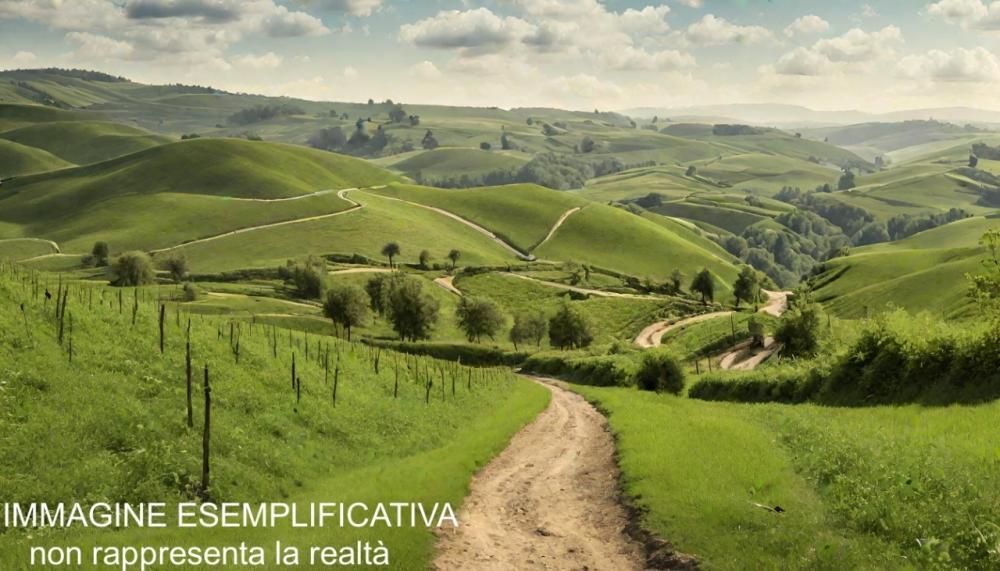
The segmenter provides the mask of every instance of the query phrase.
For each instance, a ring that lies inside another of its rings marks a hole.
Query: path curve
[[[454,276],[443,276],[437,278],[433,280],[435,284],[452,293],[460,297],[464,294],[453,284]]]
[[[577,207],[570,209],[562,214],[552,227],[544,239],[531,249],[535,250],[539,248],[552,238],[561,226],[569,217],[582,209],[582,207]]]
[[[687,318],[670,321],[671,320],[657,322],[650,325],[643,329],[635,339],[634,343],[639,346],[645,348],[651,348],[661,346],[663,336],[670,331],[696,323],[720,317],[728,316],[734,313],[733,311],[722,311],[702,314]]]
[[[365,273],[389,273],[395,271],[389,268],[371,267],[357,267],[351,268],[328,271],[328,275],[339,275]]]
[[[440,531],[434,567],[440,570],[466,569],[508,571],[534,569],[557,570],[636,570],[644,568],[643,547],[624,534],[629,516],[619,500],[618,482],[619,472],[614,458],[615,446],[605,418],[579,395],[571,392],[546,379],[526,377],[545,386],[552,394],[548,407],[512,438],[508,446],[472,479],[470,492],[458,514],[459,528]]]
[[[62,252],[58,244],[54,241],[46,239],[29,237],[19,238],[0,239],[0,244],[7,242],[22,241],[40,242],[50,246],[54,250],[53,254],[58,254],[62,253]]]
[[[535,261],[537,257],[523,252],[501,238],[493,232],[469,220],[449,211],[424,204],[403,199],[379,194],[379,198],[401,202],[410,205],[426,209],[448,217],[467,226],[488,237],[506,250],[522,260],[529,261]]]
[[[361,204],[347,197],[347,192],[359,189],[353,188],[337,190],[337,196],[352,204],[349,208],[331,213],[277,222],[242,228],[187,242],[174,246],[150,251],[150,254],[154,255],[172,251],[203,243],[209,242],[227,237],[254,231],[313,221],[329,218],[353,212],[362,208]],[[286,199],[273,199],[277,201]]]
[[[513,272],[507,272],[501,274],[540,284],[544,286],[559,289],[600,297],[621,298],[631,299],[652,300],[661,299],[655,296],[649,295],[631,294],[584,288],[576,286],[543,280]]]

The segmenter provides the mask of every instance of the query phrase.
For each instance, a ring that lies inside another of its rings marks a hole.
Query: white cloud
[[[800,47],[784,55],[774,64],[773,69],[776,73],[784,75],[793,75],[806,76],[825,75],[831,68],[831,63],[829,59],[813,50]]]
[[[367,17],[382,8],[383,0],[323,0],[322,5],[335,11],[341,12],[360,17]]]
[[[826,32],[830,26],[829,22],[818,16],[813,14],[809,14],[798,18],[785,28],[784,33],[787,37],[793,37],[797,35],[814,35]]]
[[[893,46],[904,41],[901,30],[895,26],[887,26],[875,32],[867,32],[855,27],[839,37],[820,40],[812,48],[817,52],[824,55],[833,62],[864,62],[893,57],[895,53]]]
[[[477,9],[465,11],[453,10],[440,12],[435,16],[418,21],[412,24],[405,24],[400,28],[399,37],[404,42],[421,47],[444,49],[467,48],[476,49],[481,48],[496,49],[519,41],[536,28],[521,19],[512,17],[502,18],[487,8],[482,7]]]
[[[926,13],[932,16],[938,17],[967,29],[974,29],[986,31],[993,31],[1000,30],[1000,2],[996,1],[987,4],[980,0],[941,0],[927,6]]]
[[[234,58],[235,64],[245,67],[256,69],[274,69],[279,67],[283,61],[283,58],[273,52],[269,52],[259,55],[247,54]]]
[[[409,74],[413,77],[426,80],[439,79],[442,75],[442,73],[432,61],[425,60],[411,67]]]
[[[342,70],[342,74],[345,79],[354,79],[359,77],[359,73],[356,68],[351,66],[347,66]]]
[[[912,79],[927,79],[938,82],[978,82],[991,81],[1000,78],[1000,63],[994,54],[981,46],[973,49],[957,48],[948,51],[938,50],[931,50],[923,54],[909,55],[900,60],[897,70],[901,76]]]
[[[766,28],[759,26],[742,26],[731,23],[725,19],[708,13],[700,20],[691,24],[684,33],[685,39],[694,44],[701,45],[748,44],[758,43],[774,39],[774,34]]]
[[[77,44],[76,55],[88,60],[131,59],[135,52],[134,46],[128,42],[86,32],[71,32],[66,35],[67,40]]]
[[[615,101],[625,93],[616,83],[603,81],[592,75],[583,73],[570,76],[558,76],[548,84],[547,89],[553,94],[565,100],[588,101]]]
[[[609,69],[627,71],[668,71],[694,67],[695,59],[689,54],[673,50],[668,50],[649,52],[643,49],[629,46],[619,50],[608,51],[601,54],[600,59],[603,66]]]
[[[36,62],[38,58],[33,52],[25,51],[19,51],[14,54],[10,60],[13,64],[21,66],[26,65],[30,65]]]
[[[702,0],[676,0],[680,4],[692,8],[700,8],[702,5]]]

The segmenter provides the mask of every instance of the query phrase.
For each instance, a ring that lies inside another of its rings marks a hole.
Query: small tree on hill
[[[388,297],[390,319],[394,329],[403,341],[416,341],[430,338],[432,330],[438,318],[439,304],[435,299],[423,292],[421,282],[411,277],[406,277],[394,282]]]
[[[674,394],[680,394],[684,387],[684,372],[676,358],[669,353],[661,349],[647,351],[643,356],[637,376],[638,387],[643,390],[659,392],[668,392]]]
[[[458,326],[465,334],[468,341],[478,343],[483,336],[487,336],[491,339],[495,339],[496,334],[503,326],[504,318],[499,306],[491,300],[484,298],[478,298],[465,296],[460,299],[456,311],[456,317]]]
[[[448,258],[452,263],[452,270],[456,269],[457,262],[461,257],[461,252],[456,249],[452,249],[448,254]]]
[[[762,320],[755,314],[750,317],[747,323],[748,332],[750,336],[752,345],[758,347],[763,346],[765,338],[765,328]]]
[[[394,242],[389,242],[382,248],[381,252],[382,256],[387,256],[390,268],[394,268],[394,258],[401,254],[401,249],[398,243]]]
[[[510,340],[515,344],[515,350],[517,350],[519,344],[533,342],[538,348],[548,329],[548,322],[543,313],[539,311],[519,313],[515,316],[513,325],[510,332]]]
[[[709,270],[707,268],[700,271],[695,277],[690,287],[692,292],[700,294],[702,303],[706,305],[710,301],[714,301],[714,280]]]
[[[736,304],[738,310],[740,302],[743,301],[750,303],[754,302],[758,291],[758,277],[756,271],[749,266],[744,266],[736,280],[733,287]]]
[[[426,150],[431,150],[435,149],[440,145],[430,129],[428,129],[423,138],[421,142],[422,147]]]
[[[683,281],[686,278],[682,271],[678,269],[674,269],[671,274],[670,278],[672,287],[675,294],[681,293],[682,289],[681,289]]]
[[[395,104],[390,110],[388,114],[390,121],[394,123],[399,123],[403,122],[407,120],[409,116],[407,112],[403,108],[401,104]]]
[[[485,151],[489,151],[493,149],[491,143],[487,142],[481,142],[480,145],[480,149]]]
[[[593,139],[589,136],[585,136],[582,140],[580,144],[580,151],[583,153],[590,153],[594,151],[596,145]]]
[[[784,354],[791,356],[809,356],[815,354],[819,344],[819,335],[821,312],[819,305],[806,300],[798,303],[784,313],[775,334],[775,340],[784,346]]]
[[[980,243],[987,253],[982,262],[983,271],[977,274],[968,274],[966,278],[970,281],[969,294],[975,301],[985,316],[996,323],[1000,322],[1000,230],[993,229],[983,235]]]
[[[501,145],[502,150],[513,150],[513,145],[510,140],[507,134],[503,133],[500,139]]]
[[[114,271],[116,275],[116,280],[113,284],[122,287],[136,287],[151,284],[155,282],[155,274],[152,261],[146,253],[137,251],[130,251],[122,254],[117,260],[114,267]]]
[[[392,289],[394,275],[379,274],[367,281],[365,285],[365,290],[368,296],[371,309],[380,316],[384,316],[388,314],[389,310],[389,293]]]
[[[977,168],[978,164],[978,157],[972,154],[970,154],[969,159],[968,166],[972,168]]]
[[[369,310],[368,305],[368,298],[364,290],[356,285],[338,285],[331,288],[327,293],[323,310],[325,316],[331,319],[334,323],[343,327],[346,331],[347,339],[351,341],[351,332],[353,327],[360,325],[367,319]]]
[[[110,248],[107,242],[103,241],[97,241],[93,246],[91,254],[94,265],[98,267],[103,267],[109,264]]]
[[[186,257],[182,254],[174,254],[163,261],[162,268],[168,272],[175,283],[180,283],[185,280],[189,272],[189,266]]]
[[[300,297],[310,299],[321,299],[325,288],[326,268],[325,262],[320,258],[310,257],[304,260],[297,261],[289,260],[284,267],[279,269],[279,276],[294,287],[296,294]]]
[[[849,169],[845,169],[838,182],[838,190],[850,190],[856,186],[855,178],[855,174]]]
[[[431,258],[431,255],[429,251],[425,249],[420,252],[419,257],[419,264],[422,269],[428,269]]]
[[[697,169],[694,165],[690,165],[687,169],[685,175],[688,177],[692,177],[696,174],[697,170]]]
[[[549,320],[549,337],[551,346],[561,349],[570,349],[581,348],[589,346],[593,340],[590,325],[582,314],[565,302],[558,311]]]

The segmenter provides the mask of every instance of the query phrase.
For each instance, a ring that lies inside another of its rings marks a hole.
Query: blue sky
[[[823,109],[895,110],[920,107],[977,106],[993,108],[1000,83],[1000,0],[905,0],[821,2],[782,0],[179,0],[0,0],[0,68],[59,66],[97,69],[147,82],[208,84],[226,89],[327,100],[391,99],[417,103],[513,106],[546,105],[585,109],[613,109],[746,102],[783,102]]]

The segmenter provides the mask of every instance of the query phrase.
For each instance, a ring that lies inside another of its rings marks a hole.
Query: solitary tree
[[[660,349],[647,351],[643,356],[636,378],[638,387],[643,390],[659,392],[668,392],[674,394],[680,394],[684,387],[684,371],[674,356],[664,350]]]
[[[420,267],[424,269],[428,269],[430,260],[431,260],[431,255],[429,251],[425,249],[420,252],[419,257],[419,261]]]
[[[510,140],[507,134],[503,133],[500,138],[501,146],[502,150],[513,150],[513,145]]]
[[[510,332],[510,339],[514,344],[516,350],[519,344],[532,342],[539,348],[541,341],[545,336],[548,329],[548,321],[542,312],[538,311],[520,313],[515,316],[513,325]]]
[[[407,112],[403,108],[401,104],[395,104],[390,110],[388,114],[391,122],[395,123],[399,123],[403,122],[407,120],[409,116]]]
[[[486,298],[462,297],[456,309],[456,317],[459,328],[463,331],[470,342],[479,342],[482,336],[487,336],[491,339],[495,339],[496,333],[502,328],[504,320],[503,315],[496,303]]]
[[[589,136],[585,136],[582,140],[580,144],[580,151],[583,153],[590,153],[594,151],[595,147],[595,143],[593,139]]]
[[[137,251],[123,253],[115,263],[114,269],[116,276],[116,280],[113,284],[123,287],[135,287],[150,284],[155,281],[155,274],[152,262],[150,258],[146,253]]]
[[[368,318],[368,298],[364,290],[356,285],[339,285],[333,287],[328,291],[324,305],[324,315],[329,318],[336,324],[345,328],[348,340],[350,340],[352,328],[363,323]]]
[[[970,153],[968,166],[972,168],[976,168],[978,165],[978,157],[975,155],[971,154]]]
[[[162,267],[165,270],[169,273],[174,282],[181,283],[187,277],[189,270],[187,259],[183,254],[174,254],[164,260]]]
[[[430,338],[432,330],[438,318],[439,304],[435,299],[422,291],[422,283],[415,278],[406,277],[393,282],[388,297],[390,319],[395,330],[402,340],[408,340],[415,341]]]
[[[765,338],[765,329],[763,321],[755,314],[751,316],[747,323],[748,331],[751,338],[751,342],[753,346],[763,346]]]
[[[697,171],[697,169],[694,165],[690,165],[687,169],[685,173],[687,177],[691,177],[695,175]]]
[[[452,270],[456,269],[457,262],[461,257],[461,252],[456,249],[452,249],[448,254],[448,258],[452,263]]]
[[[439,145],[438,141],[433,135],[432,131],[428,129],[425,134],[421,142],[422,146],[425,150],[431,150],[436,149]]]
[[[707,306],[708,301],[714,301],[714,281],[710,272],[707,268],[700,271],[695,277],[690,287],[690,291],[701,294],[701,302]]]
[[[102,267],[107,266],[109,262],[110,250],[108,243],[104,241],[98,241],[93,246],[91,255],[95,266]]]
[[[488,142],[481,142],[480,145],[480,149],[485,151],[489,151],[492,150],[492,144]]]
[[[736,301],[736,308],[739,309],[739,305],[741,301],[752,303],[757,294],[758,288],[758,278],[756,272],[749,266],[744,266],[741,271],[734,284],[733,288]]]
[[[551,346],[561,349],[569,349],[588,347],[593,340],[590,325],[582,314],[565,302],[558,311],[549,319],[549,337]]]
[[[838,182],[838,190],[850,190],[856,186],[855,179],[855,174],[849,169],[845,169],[843,173]]]
[[[279,275],[287,282],[292,284],[298,296],[313,299],[322,299],[324,290],[326,274],[326,264],[322,259],[311,256],[307,259],[297,261],[289,260],[284,267],[279,269]]]
[[[401,249],[397,242],[388,242],[382,249],[380,253],[388,258],[390,268],[394,268],[394,258],[401,254]]]
[[[818,304],[805,301],[799,303],[784,313],[774,336],[776,341],[783,345],[783,352],[790,356],[807,356],[814,355],[819,344],[819,335],[821,313]]]

